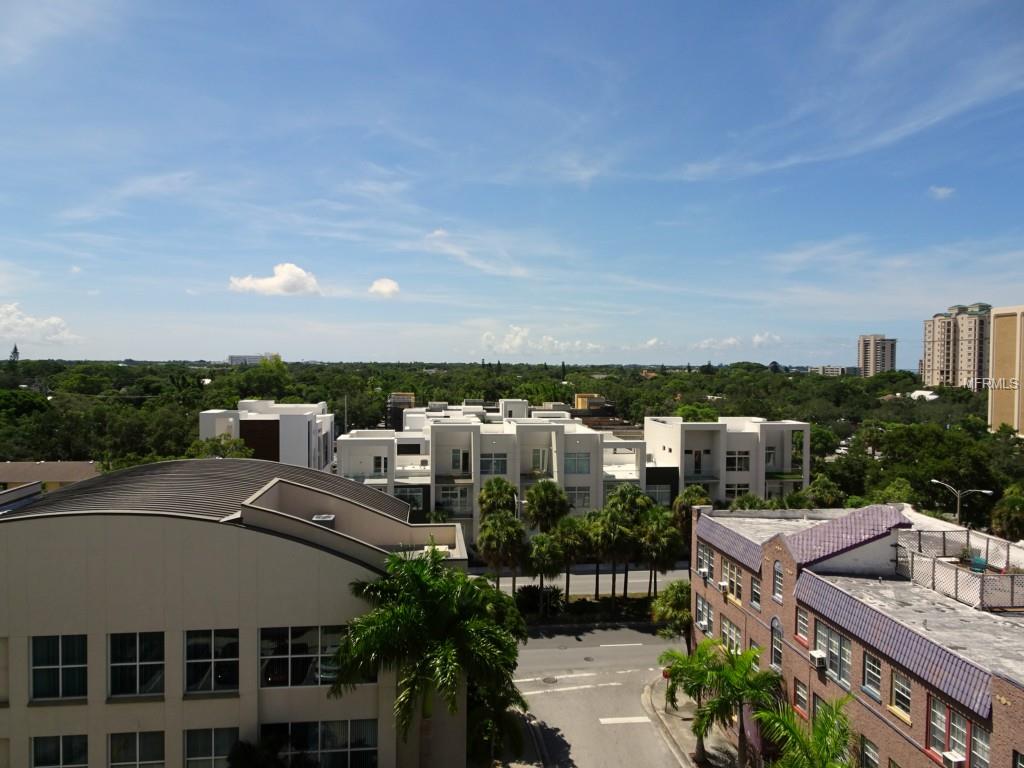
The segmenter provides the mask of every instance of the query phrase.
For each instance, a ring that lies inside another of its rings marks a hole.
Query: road
[[[537,718],[552,765],[567,768],[619,768],[626,766],[674,767],[678,765],[654,723],[649,720],[642,704],[641,695],[645,684],[660,675],[656,656],[670,644],[654,635],[629,629],[614,629],[532,638],[521,650],[516,682],[529,703],[531,713]]]
[[[570,579],[570,590],[572,595],[594,595],[594,577],[592,569],[590,572],[573,573]],[[631,570],[629,574],[629,592],[646,594],[648,585],[648,570]],[[666,574],[658,574],[659,589],[672,581],[689,578],[688,569],[669,570]],[[609,595],[611,591],[611,573],[603,569],[599,578],[601,595]],[[501,579],[501,589],[506,592],[511,592],[512,579],[507,572]],[[518,587],[528,584],[539,584],[538,580],[530,577],[519,576],[516,583]],[[564,589],[564,574],[553,579],[545,579],[546,584],[557,586]],[[621,595],[623,573],[620,567],[616,579],[616,587]],[[484,573],[483,569],[473,569],[473,573]]]

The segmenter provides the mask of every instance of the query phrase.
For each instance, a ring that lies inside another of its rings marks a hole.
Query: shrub
[[[540,604],[541,590],[539,586],[530,584],[518,588],[516,595],[516,606],[522,614],[536,614],[540,612]],[[565,600],[563,590],[555,586],[545,586],[544,591],[545,603],[548,615],[562,613],[565,608]]]

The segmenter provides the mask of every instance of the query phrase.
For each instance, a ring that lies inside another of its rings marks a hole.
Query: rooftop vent
[[[332,530],[335,530],[335,514],[317,514],[312,517],[312,521],[317,524],[321,525]]]

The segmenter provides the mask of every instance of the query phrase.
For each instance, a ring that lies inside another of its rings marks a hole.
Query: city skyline
[[[115,359],[224,359],[228,353],[278,349],[286,359],[666,363],[748,361],[853,365],[858,335],[877,332],[899,340],[897,368],[917,370],[922,321],[955,303],[1020,304],[1024,237],[1015,200],[1023,159],[1018,138],[1024,125],[1024,47],[1017,38],[1024,12],[1018,5],[929,8],[879,3],[832,9],[787,5],[742,14],[650,4],[641,15],[617,6],[419,7],[398,3],[358,9],[253,5],[245,19],[228,9],[108,1],[46,9],[24,1],[0,9],[0,89],[7,109],[0,158],[6,170],[0,189],[0,340],[28,357]]]

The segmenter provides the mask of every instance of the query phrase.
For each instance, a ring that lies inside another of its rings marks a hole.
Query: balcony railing
[[[380,472],[376,473],[372,472],[370,473],[348,473],[341,475],[345,478],[361,483],[365,483],[368,481],[378,481],[387,480],[388,476],[386,473]]]

